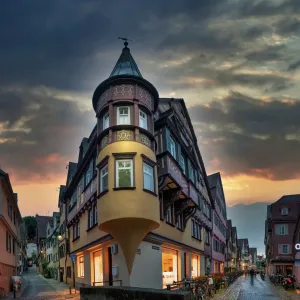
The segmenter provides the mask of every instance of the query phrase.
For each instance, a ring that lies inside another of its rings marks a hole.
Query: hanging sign
[[[300,243],[296,243],[298,244],[295,244],[295,250],[300,251]]]

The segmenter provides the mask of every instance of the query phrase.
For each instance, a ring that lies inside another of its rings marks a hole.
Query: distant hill
[[[256,247],[259,254],[265,254],[264,242],[264,238],[265,222],[267,210],[267,205],[271,203],[254,203],[249,205],[239,204],[231,207],[227,207],[227,218],[232,220],[232,224],[237,227],[238,238],[249,238],[249,247]]]

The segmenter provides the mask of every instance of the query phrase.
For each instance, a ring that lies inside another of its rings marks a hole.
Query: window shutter
[[[278,244],[278,253],[281,254],[282,254],[282,245],[280,244]]]
[[[166,140],[166,149],[163,150],[166,150],[171,151],[170,146],[170,132],[168,128],[165,128]]]
[[[275,230],[276,235],[279,235],[280,233],[280,225],[276,225]]]
[[[287,254],[290,254],[290,245],[287,245]]]
[[[284,225],[285,229],[284,230],[285,234],[288,234],[288,224],[286,224]]]

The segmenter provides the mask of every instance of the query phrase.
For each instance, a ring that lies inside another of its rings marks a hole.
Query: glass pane
[[[131,185],[131,170],[127,169],[120,169],[118,172],[119,178],[118,187],[130,187]]]
[[[101,191],[104,191],[108,189],[108,174],[106,174],[106,175],[102,177],[102,182]]]
[[[150,175],[146,173],[144,173],[144,188],[151,191],[154,191],[153,182],[153,177]]]
[[[124,165],[124,161],[119,161],[117,162],[118,164],[118,168],[122,168],[126,165]]]

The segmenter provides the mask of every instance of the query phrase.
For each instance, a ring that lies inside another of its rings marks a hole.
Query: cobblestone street
[[[75,296],[75,294],[69,295],[69,289],[68,285],[59,282],[54,279],[47,279],[37,273],[35,265],[33,267],[28,269],[28,271],[21,277],[23,278],[22,283],[23,286],[20,292],[17,296],[17,299],[27,300],[31,299],[38,300],[46,300],[55,299],[53,300],[68,299],[76,300],[80,299],[79,292]],[[13,299],[13,295],[11,292],[7,299]]]
[[[251,280],[251,276],[245,276],[247,277],[242,276],[231,286],[230,286],[226,292],[221,294],[214,297],[217,300],[293,300],[300,299],[300,295],[297,295],[295,291],[286,292],[282,287],[276,287],[272,285],[268,279],[264,281],[261,280],[260,276],[254,277],[253,283]]]

